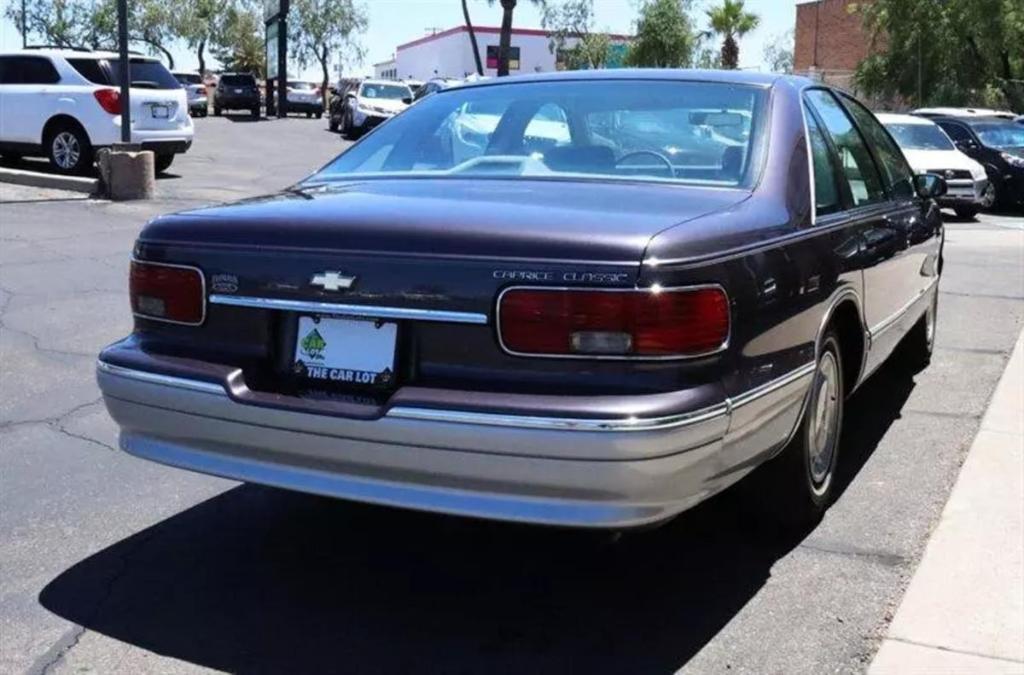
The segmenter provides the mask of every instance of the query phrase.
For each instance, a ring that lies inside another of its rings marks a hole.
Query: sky
[[[366,54],[362,64],[346,68],[348,73],[358,75],[371,73],[373,63],[390,59],[397,45],[428,35],[435,30],[444,30],[463,23],[460,0],[363,0],[369,14],[369,26],[361,41]],[[762,58],[765,45],[794,27],[796,0],[747,0],[747,8],[761,16],[761,26],[740,42],[740,67],[766,69]],[[594,0],[596,27],[607,32],[632,34],[640,0]],[[486,0],[469,0],[470,14],[474,25],[500,27],[502,9],[497,1],[490,6]],[[520,28],[539,28],[541,24],[540,11],[528,0],[520,0],[514,16],[514,26]],[[11,21],[5,18],[0,20],[0,50],[16,49],[21,47],[20,36]],[[182,48],[172,48],[177,68],[194,70],[198,65],[195,55]],[[715,3],[711,0],[696,0],[694,16],[700,29],[708,28],[704,9]],[[318,79],[317,68],[308,68],[299,76]]]

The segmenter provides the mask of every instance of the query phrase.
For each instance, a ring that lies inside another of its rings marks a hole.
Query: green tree
[[[261,13],[257,6],[241,3],[228,6],[224,13],[221,23],[216,32],[215,43],[211,47],[211,52],[226,71],[251,72],[262,78],[266,73],[264,24]]]
[[[33,44],[32,37],[38,36],[42,44],[60,47],[94,46],[94,38],[91,28],[91,7],[80,0],[33,0],[24,4],[25,12],[22,16],[22,3],[18,0],[11,0],[4,11],[4,16],[12,22],[28,44]]]
[[[918,105],[984,105],[1024,110],[1024,2],[1016,0],[877,0],[872,3],[859,3],[854,10],[860,11],[872,41],[872,53],[857,69],[856,82],[865,92],[876,97],[895,97],[916,101]]]
[[[629,51],[629,63],[634,66],[668,68],[685,67],[691,65],[699,37],[694,31],[689,12],[692,8],[692,0],[647,0],[641,7],[636,26],[636,37]]]
[[[181,39],[196,53],[199,74],[204,74],[206,70],[206,61],[205,56],[207,48],[214,40],[226,9],[225,4],[222,0],[179,0],[175,5],[175,11],[171,19],[172,30]]]
[[[769,40],[763,51],[763,59],[772,72],[789,74],[793,72],[794,64],[794,32],[790,30]]]
[[[502,9],[502,19],[499,42],[497,76],[509,76],[509,55],[511,44],[511,39],[513,20],[513,14],[519,0],[488,0],[488,4],[493,5],[496,1],[499,2]],[[532,4],[543,6],[545,0],[530,0]]]
[[[565,0],[555,3],[547,3],[544,8],[542,18],[542,26],[549,31],[550,42],[549,47],[553,53],[559,53],[565,60],[565,68],[570,69],[590,68],[595,69],[603,67],[608,60],[611,41],[606,33],[595,32],[594,25],[593,0]],[[576,42],[570,47],[566,46],[570,40]]]
[[[128,3],[128,19],[129,41],[146,45],[150,52],[162,54],[166,60],[169,68],[175,68],[175,61],[169,47],[177,38],[172,24],[175,8],[160,0],[136,0]],[[89,26],[89,46],[102,47],[116,49],[118,42],[117,9],[116,0],[103,0],[94,4],[88,18]]]
[[[356,40],[357,35],[366,29],[368,21],[365,10],[350,0],[293,0],[289,21],[290,41],[293,55],[302,67],[313,61],[320,65],[322,78],[321,87],[322,95],[326,96],[330,76],[329,65],[333,54],[347,50],[346,58],[350,61],[360,61],[363,53]]]
[[[748,33],[756,29],[760,22],[760,16],[745,10],[745,0],[723,0],[722,4],[706,11],[710,22],[711,30],[722,38],[721,57],[722,67],[728,69],[737,69],[739,61],[739,51],[738,40]]]

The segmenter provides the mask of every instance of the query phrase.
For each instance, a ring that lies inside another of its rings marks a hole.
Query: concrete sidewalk
[[[990,404],[935,531],[869,672],[876,675],[894,673],[1003,673],[1024,674],[1024,337],[1022,333]]]

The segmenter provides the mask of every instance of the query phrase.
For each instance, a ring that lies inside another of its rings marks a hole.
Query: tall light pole
[[[21,22],[23,49],[27,49],[27,23],[26,4],[26,0],[21,0]]]
[[[130,67],[128,49],[128,31],[127,0],[118,0],[117,8],[118,12],[118,26],[120,85],[121,124],[121,143],[126,144],[131,144],[130,87]]]

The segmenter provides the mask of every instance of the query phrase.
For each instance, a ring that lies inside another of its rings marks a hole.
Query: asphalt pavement
[[[126,262],[141,224],[158,213],[273,191],[305,176],[345,146],[322,120],[250,121],[211,118],[197,120],[197,144],[158,182],[159,200],[142,203],[112,203],[0,184],[0,673],[182,673],[203,672],[487,673],[860,672],[867,668],[940,514],[1024,320],[1024,216],[985,214],[972,222],[949,222],[936,354],[930,368],[916,375],[885,365],[850,401],[842,447],[839,500],[817,528],[799,541],[773,541],[752,528],[729,491],[656,530],[614,539],[564,530],[497,524],[354,504],[226,481],[147,463],[116,450],[116,431],[100,402],[92,371],[98,349],[130,332]]]

